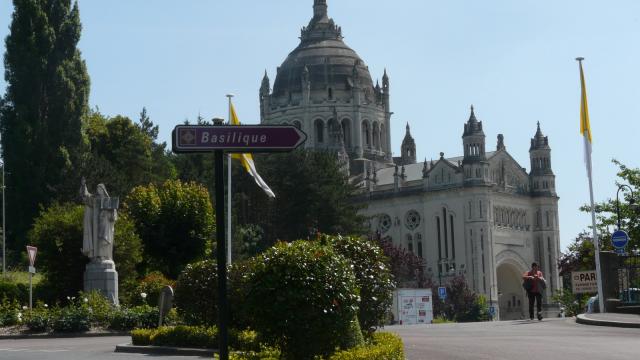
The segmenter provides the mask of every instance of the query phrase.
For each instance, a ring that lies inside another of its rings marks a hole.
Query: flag
[[[244,153],[240,154],[232,154],[232,158],[240,160],[242,164],[245,169],[254,179],[256,183],[259,187],[263,189],[268,196],[275,198],[275,194],[273,192],[266,183],[261,177],[258,173],[255,166],[252,155],[249,153]],[[229,101],[230,124],[235,125],[241,125],[232,103]]]
[[[592,139],[590,126],[586,88],[583,69],[581,60],[579,63],[580,69],[581,92],[580,115],[580,133],[583,137],[584,141],[584,158],[587,172],[589,177],[591,178],[592,174],[591,158],[592,146]]]

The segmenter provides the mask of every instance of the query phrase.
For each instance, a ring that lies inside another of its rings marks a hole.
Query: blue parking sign
[[[440,299],[442,300],[446,299],[447,295],[446,291],[446,287],[438,287],[438,294]]]

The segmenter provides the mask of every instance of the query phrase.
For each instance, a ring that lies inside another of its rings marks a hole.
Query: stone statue
[[[98,184],[95,196],[89,193],[84,177],[81,183],[80,194],[85,207],[83,225],[83,238],[82,253],[89,257],[90,261],[86,266],[84,277],[84,290],[87,292],[96,290],[100,292],[115,305],[119,304],[118,295],[118,276],[113,259],[114,229],[119,201],[118,197],[110,197],[104,184]]]
[[[95,196],[88,192],[84,177],[81,184],[80,194],[85,206],[83,226],[83,245],[82,252],[92,260],[99,260],[113,260],[114,226],[117,219],[118,198],[109,197],[109,195],[104,184],[98,184]]]

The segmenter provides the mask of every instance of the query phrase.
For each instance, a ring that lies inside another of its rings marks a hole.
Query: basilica
[[[550,142],[539,125],[531,124],[530,170],[522,166],[508,153],[502,133],[497,135],[494,149],[488,149],[482,121],[478,119],[472,105],[468,119],[461,121],[461,155],[452,157],[440,152],[438,160],[417,162],[415,142],[408,123],[398,158],[392,156],[391,145],[392,112],[390,108],[390,79],[385,69],[381,83],[374,84],[366,64],[343,40],[341,28],[328,16],[327,0],[314,0],[313,17],[300,33],[300,43],[287,57],[278,69],[273,85],[265,72],[259,92],[261,124],[293,124],[308,134],[305,148],[335,153],[349,177],[360,189],[354,200],[365,205],[362,211],[368,218],[371,233],[388,239],[423,259],[426,273],[443,285],[454,276],[464,276],[473,290],[486,296],[500,319],[519,319],[526,314],[527,299],[521,285],[522,275],[534,261],[539,263],[547,281],[547,290],[544,297],[548,309],[552,308],[551,295],[562,287],[556,266],[559,255],[558,197],[555,190],[555,177],[552,170]]]

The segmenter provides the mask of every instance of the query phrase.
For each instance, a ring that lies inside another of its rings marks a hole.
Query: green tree
[[[264,229],[266,246],[270,246],[277,240],[290,241],[311,236],[318,232],[329,234],[362,234],[364,218],[358,214],[359,206],[354,203],[351,197],[356,190],[342,171],[335,155],[331,153],[305,150],[298,150],[290,153],[259,155],[255,156],[256,165],[260,174],[277,196],[270,200],[239,164],[234,164],[234,186],[236,216],[238,224],[257,224]]]
[[[83,275],[88,258],[81,253],[83,233],[83,218],[84,206],[68,203],[64,204],[54,204],[41,212],[29,234],[30,243],[38,247],[37,267],[45,276],[46,284],[57,298],[61,299],[67,296],[75,296],[83,287]],[[135,232],[133,224],[125,212],[120,212],[115,225],[114,244],[114,260],[121,284],[127,284],[133,282],[138,275],[135,269],[136,264],[141,261],[141,240]]]
[[[79,178],[77,173],[78,151],[81,144],[81,120],[87,110],[90,83],[85,64],[77,47],[81,32],[78,4],[67,0],[13,0],[14,10],[9,34],[6,39],[5,67],[6,93],[0,105],[0,121],[3,145],[3,152],[7,173],[7,190],[8,223],[12,225],[9,234],[9,246],[14,250],[23,248],[26,233],[37,213],[39,206],[46,206],[56,199],[70,199],[75,193]]]
[[[169,179],[175,177],[175,171],[164,149],[164,144],[155,144],[154,137],[153,125],[151,131],[135,123],[131,119],[122,116],[108,117],[96,110],[90,112],[86,118],[84,130],[88,145],[83,159],[82,174],[86,177],[89,184],[98,183],[105,183],[108,187],[109,191],[116,196],[125,196],[136,186],[151,183],[160,184]]]
[[[130,214],[142,239],[144,251],[147,256],[146,265],[149,270],[156,270],[160,271],[174,280],[186,265],[197,260],[203,259],[210,244],[215,230],[214,213],[208,191],[201,185],[194,183],[184,183],[178,180],[170,180],[159,186],[153,184],[135,187],[126,198],[124,206]]]

